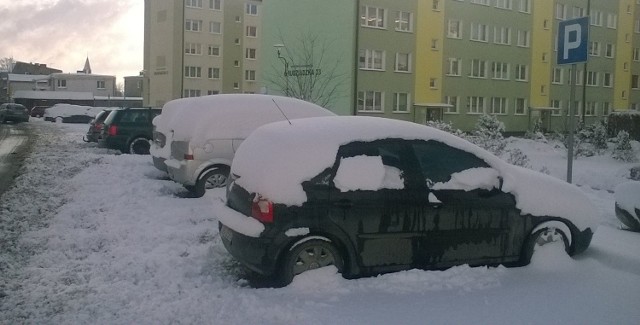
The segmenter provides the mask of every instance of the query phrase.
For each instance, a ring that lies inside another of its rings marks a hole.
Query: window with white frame
[[[510,45],[511,41],[511,28],[505,27],[494,27],[494,43],[499,44],[506,45]]]
[[[459,100],[458,96],[445,96],[445,103],[449,104],[450,106],[445,108],[444,114],[458,114]]]
[[[382,50],[359,49],[359,69],[384,71],[385,61],[385,52]]]
[[[431,42],[431,49],[434,50],[438,50],[439,48],[439,40],[437,39],[432,39]]]
[[[637,75],[632,75],[631,78],[631,88],[634,89],[638,89],[640,88],[639,83],[639,79],[638,81],[639,76]]]
[[[550,105],[550,107],[557,108],[553,110],[552,109],[552,113],[550,113],[554,116],[561,116],[562,114],[562,104],[561,100],[551,100]]]
[[[461,74],[461,69],[462,63],[461,59],[457,58],[448,58],[448,62],[447,73],[448,76],[460,76]]]
[[[520,2],[519,11],[523,13],[530,13],[531,11],[531,0],[520,0]]]
[[[612,74],[608,72],[603,72],[603,87],[612,87],[613,83],[613,81]]]
[[[589,45],[589,55],[592,56],[600,56],[600,42],[595,41],[591,41]]]
[[[509,80],[509,65],[508,63],[500,62],[493,62],[492,65],[492,77],[493,79],[504,80]]]
[[[515,80],[520,81],[528,81],[528,65],[518,64],[515,66]]]
[[[594,26],[602,26],[603,24],[603,12],[598,10],[591,10],[590,17],[590,24]]]
[[[563,74],[564,70],[561,68],[555,68],[553,69],[552,82],[554,84],[562,84],[563,82]]]
[[[587,74],[587,85],[590,86],[598,86],[599,80],[599,73],[595,71],[588,71]]]
[[[378,91],[358,91],[358,110],[361,112],[383,112],[383,93]]]
[[[201,55],[202,53],[202,45],[199,43],[194,43],[188,42],[186,43],[185,44],[185,54],[194,55]]]
[[[198,32],[202,31],[202,20],[185,19],[185,30],[188,31]]]
[[[488,42],[488,37],[489,32],[488,25],[477,23],[471,23],[470,39],[475,41]]]
[[[516,98],[514,102],[514,114],[517,115],[522,115],[526,114],[527,104],[527,99],[525,98]]]
[[[441,10],[441,0],[433,0],[432,3],[432,10],[437,11]]]
[[[636,61],[640,61],[640,48],[633,48],[633,60]]]
[[[97,89],[106,89],[106,82],[103,80],[98,80],[97,83]]]
[[[257,27],[255,26],[246,26],[246,36],[249,37],[257,37]]]
[[[490,2],[492,1],[488,0],[470,0],[470,3],[483,5],[488,6],[490,6]]]
[[[248,15],[254,15],[252,16],[258,15],[258,6],[257,4],[247,3],[245,9],[246,7],[246,9],[245,13]]]
[[[529,47],[530,45],[530,31],[523,30],[519,30],[517,34],[517,46],[522,47]]]
[[[201,78],[201,67],[191,66],[185,66],[184,71],[185,72],[184,76],[187,78]]]
[[[594,116],[596,115],[598,103],[597,102],[589,101],[586,103],[585,110],[585,116]]]
[[[556,6],[556,19],[563,20],[565,20],[567,16],[567,7],[565,4],[557,3]]]
[[[185,2],[185,6],[191,8],[202,8],[202,0],[186,0]]]
[[[395,67],[395,71],[400,72],[411,72],[411,54],[409,53],[396,53]]]
[[[432,89],[437,89],[438,87],[438,79],[436,78],[430,78],[429,83],[429,87]]]
[[[636,19],[634,23],[634,32],[636,33],[640,33],[640,19]]]
[[[393,104],[393,112],[398,113],[408,113],[409,111],[410,95],[409,93],[394,93]]]
[[[577,78],[575,84],[578,85],[582,85],[583,81],[583,77],[584,75],[582,70],[578,70],[577,73]],[[568,83],[570,84],[573,82],[574,72],[572,72],[569,74]]]
[[[478,59],[475,59],[471,60],[471,68],[469,77],[478,78],[486,78],[486,67],[487,65],[486,61]]]
[[[361,6],[361,26],[367,27],[380,28],[386,28],[386,18],[385,20],[386,10],[383,8],[374,7],[368,6]]]
[[[611,110],[611,103],[609,102],[603,102],[602,105],[602,115],[605,116],[609,115],[609,114]]]
[[[184,97],[186,98],[191,97],[197,97],[201,96],[201,91],[197,89],[184,89],[183,96]]]
[[[462,37],[462,21],[458,20],[449,20],[448,22],[447,37],[461,39]]]
[[[233,84],[233,88],[236,89],[240,89],[240,85],[239,82],[234,82]]]
[[[257,50],[254,48],[246,48],[245,51],[245,57],[246,59],[250,59],[255,60],[257,56],[256,54]]]
[[[209,9],[214,10],[220,10],[222,9],[222,5],[221,4],[222,0],[209,0]]]
[[[507,98],[503,97],[492,97],[491,100],[491,104],[489,112],[490,114],[499,115],[506,115],[508,106],[507,102]]]
[[[219,56],[220,54],[220,47],[216,45],[208,45],[207,54],[207,55],[212,56]]]
[[[613,58],[615,54],[615,45],[613,44],[608,43],[605,47],[605,57],[609,58]]]
[[[256,71],[254,70],[245,70],[245,80],[248,81],[255,81],[256,79]]]
[[[401,11],[396,11],[395,28],[396,31],[409,32],[413,31],[413,13],[409,12]]]
[[[209,67],[208,70],[208,78],[211,79],[219,79],[220,77],[220,69],[215,67]]]
[[[468,110],[467,114],[482,114],[484,113],[485,105],[484,97],[475,96],[471,96],[469,97],[468,98],[468,104],[467,102]]]
[[[617,14],[612,13],[608,13],[607,16],[607,27],[609,28],[616,29],[617,27]]]
[[[511,10],[512,8],[512,0],[496,0],[496,2],[495,7],[497,8]]]
[[[209,32],[215,34],[221,34],[222,32],[222,23],[213,21],[209,23]]]
[[[573,18],[579,18],[585,16],[585,9],[581,7],[575,6],[573,8]]]

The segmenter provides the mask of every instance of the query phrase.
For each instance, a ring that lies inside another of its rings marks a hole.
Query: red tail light
[[[103,126],[103,124],[99,123],[100,124],[95,124],[94,126],[97,131],[98,131],[102,130]]]
[[[193,154],[184,154],[184,160],[194,160],[194,158]]]
[[[115,125],[110,125],[108,131],[108,135],[111,136],[116,136],[117,134],[117,126]]]
[[[273,223],[274,219],[273,210],[273,203],[270,201],[258,195],[254,199],[252,203],[252,217],[263,223]]]

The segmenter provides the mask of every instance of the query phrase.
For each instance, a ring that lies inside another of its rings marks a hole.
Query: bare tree
[[[15,60],[11,57],[7,57],[3,58],[0,58],[0,71],[5,71],[11,73],[15,64]]]
[[[280,90],[285,96],[292,97],[315,103],[324,107],[330,107],[334,100],[344,95],[343,90],[346,79],[346,73],[340,70],[343,55],[339,55],[335,58],[328,58],[332,43],[313,34],[303,34],[289,42],[279,50],[278,55],[284,66],[272,64],[264,79]],[[284,39],[281,34],[280,39]]]

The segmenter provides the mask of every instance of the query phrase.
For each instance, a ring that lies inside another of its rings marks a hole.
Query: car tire
[[[209,170],[199,177],[194,186],[185,187],[192,193],[194,197],[202,197],[205,193],[207,189],[219,188],[226,186],[227,181],[229,173],[229,169],[224,167],[216,167]]]
[[[128,153],[131,154],[144,155],[148,155],[150,150],[150,146],[149,139],[148,139],[144,137],[138,137],[136,138],[135,138],[129,143],[128,148]]]
[[[545,227],[534,232],[530,235],[524,246],[520,265],[528,265],[536,251],[539,248],[546,245],[553,245],[562,244],[565,251],[570,256],[570,244],[566,234],[565,235],[563,230],[555,227]]]
[[[286,251],[278,278],[278,285],[285,286],[290,284],[295,276],[307,271],[333,265],[338,269],[338,272],[342,273],[344,263],[343,259],[338,250],[331,242],[320,239],[311,239],[301,243]]]

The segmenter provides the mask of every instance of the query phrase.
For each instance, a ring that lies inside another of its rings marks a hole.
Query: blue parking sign
[[[588,61],[588,54],[589,22],[589,17],[582,17],[574,19],[560,22],[558,32],[558,39],[557,64],[571,64]]]

